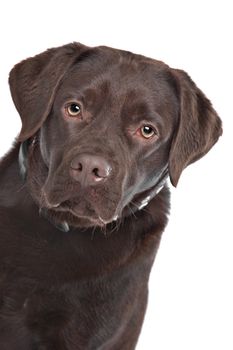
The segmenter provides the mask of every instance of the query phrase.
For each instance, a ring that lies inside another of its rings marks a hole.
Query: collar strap
[[[21,143],[19,151],[18,159],[20,175],[22,179],[25,183],[27,175],[28,152],[29,148],[29,147],[32,142],[31,143],[30,139],[29,139]]]
[[[134,212],[139,211],[146,207],[153,198],[162,190],[165,185],[169,175],[168,166],[166,166],[166,167],[160,174],[156,183],[153,187],[148,190],[144,191],[140,196],[131,202],[133,206],[133,207],[129,209]]]

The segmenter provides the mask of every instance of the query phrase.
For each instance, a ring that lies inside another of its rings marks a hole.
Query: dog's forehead
[[[169,81],[170,78],[169,67],[162,62],[151,59],[128,52],[105,47],[101,47],[90,50],[77,61],[66,73],[61,82],[59,90],[59,94],[66,94],[69,90],[77,93],[92,89],[98,92],[104,91],[106,94],[108,90],[115,94],[127,94],[133,90],[135,94],[139,94],[143,91],[148,94],[152,93],[160,96],[167,95],[171,88]]]

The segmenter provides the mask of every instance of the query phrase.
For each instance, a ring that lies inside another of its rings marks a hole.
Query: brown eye
[[[148,139],[152,137],[157,133],[155,131],[151,126],[145,125],[141,127],[140,130],[141,135],[145,138]]]
[[[69,104],[66,108],[67,112],[69,116],[74,117],[78,116],[81,112],[81,108],[79,104],[75,103],[73,103]]]

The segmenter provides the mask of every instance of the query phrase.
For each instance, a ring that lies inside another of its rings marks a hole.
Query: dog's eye
[[[142,136],[147,139],[151,138],[152,137],[156,134],[155,130],[150,126],[149,125],[145,125],[141,127],[140,130],[141,136]]]
[[[70,103],[72,104],[69,104],[66,108],[68,115],[72,117],[78,116],[81,112],[81,108],[79,104],[75,103]]]

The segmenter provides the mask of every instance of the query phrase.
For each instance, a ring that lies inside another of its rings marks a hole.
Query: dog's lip
[[[51,208],[57,208],[62,204],[60,203],[56,203],[54,204],[50,204]]]
[[[48,208],[59,212],[69,212],[76,217],[81,219],[85,219],[90,221],[94,224],[100,226],[105,226],[110,223],[112,222],[116,222],[118,220],[119,216],[118,214],[114,213],[115,214],[108,219],[107,219],[98,214],[93,210],[93,213],[89,215],[84,215],[86,214],[79,210],[78,203],[73,204],[69,201],[64,201],[66,202],[59,203],[49,204]]]
[[[47,208],[48,209],[55,209],[59,207],[60,207],[61,203],[60,202],[56,202],[55,200],[54,204],[51,200],[49,200],[45,191],[43,189],[42,192],[43,204],[42,206]]]
[[[115,215],[111,217],[108,219],[106,219],[95,213],[92,214],[94,215],[86,215],[81,212],[77,210],[74,210],[71,208],[67,210],[70,211],[73,215],[78,217],[81,218],[89,220],[95,224],[99,226],[105,226],[110,223],[113,222],[117,221],[118,217],[118,215]]]
[[[113,216],[110,220],[106,220],[104,219],[100,216],[97,218],[105,225],[109,224],[109,223],[117,221],[117,220],[119,216],[117,215]]]

